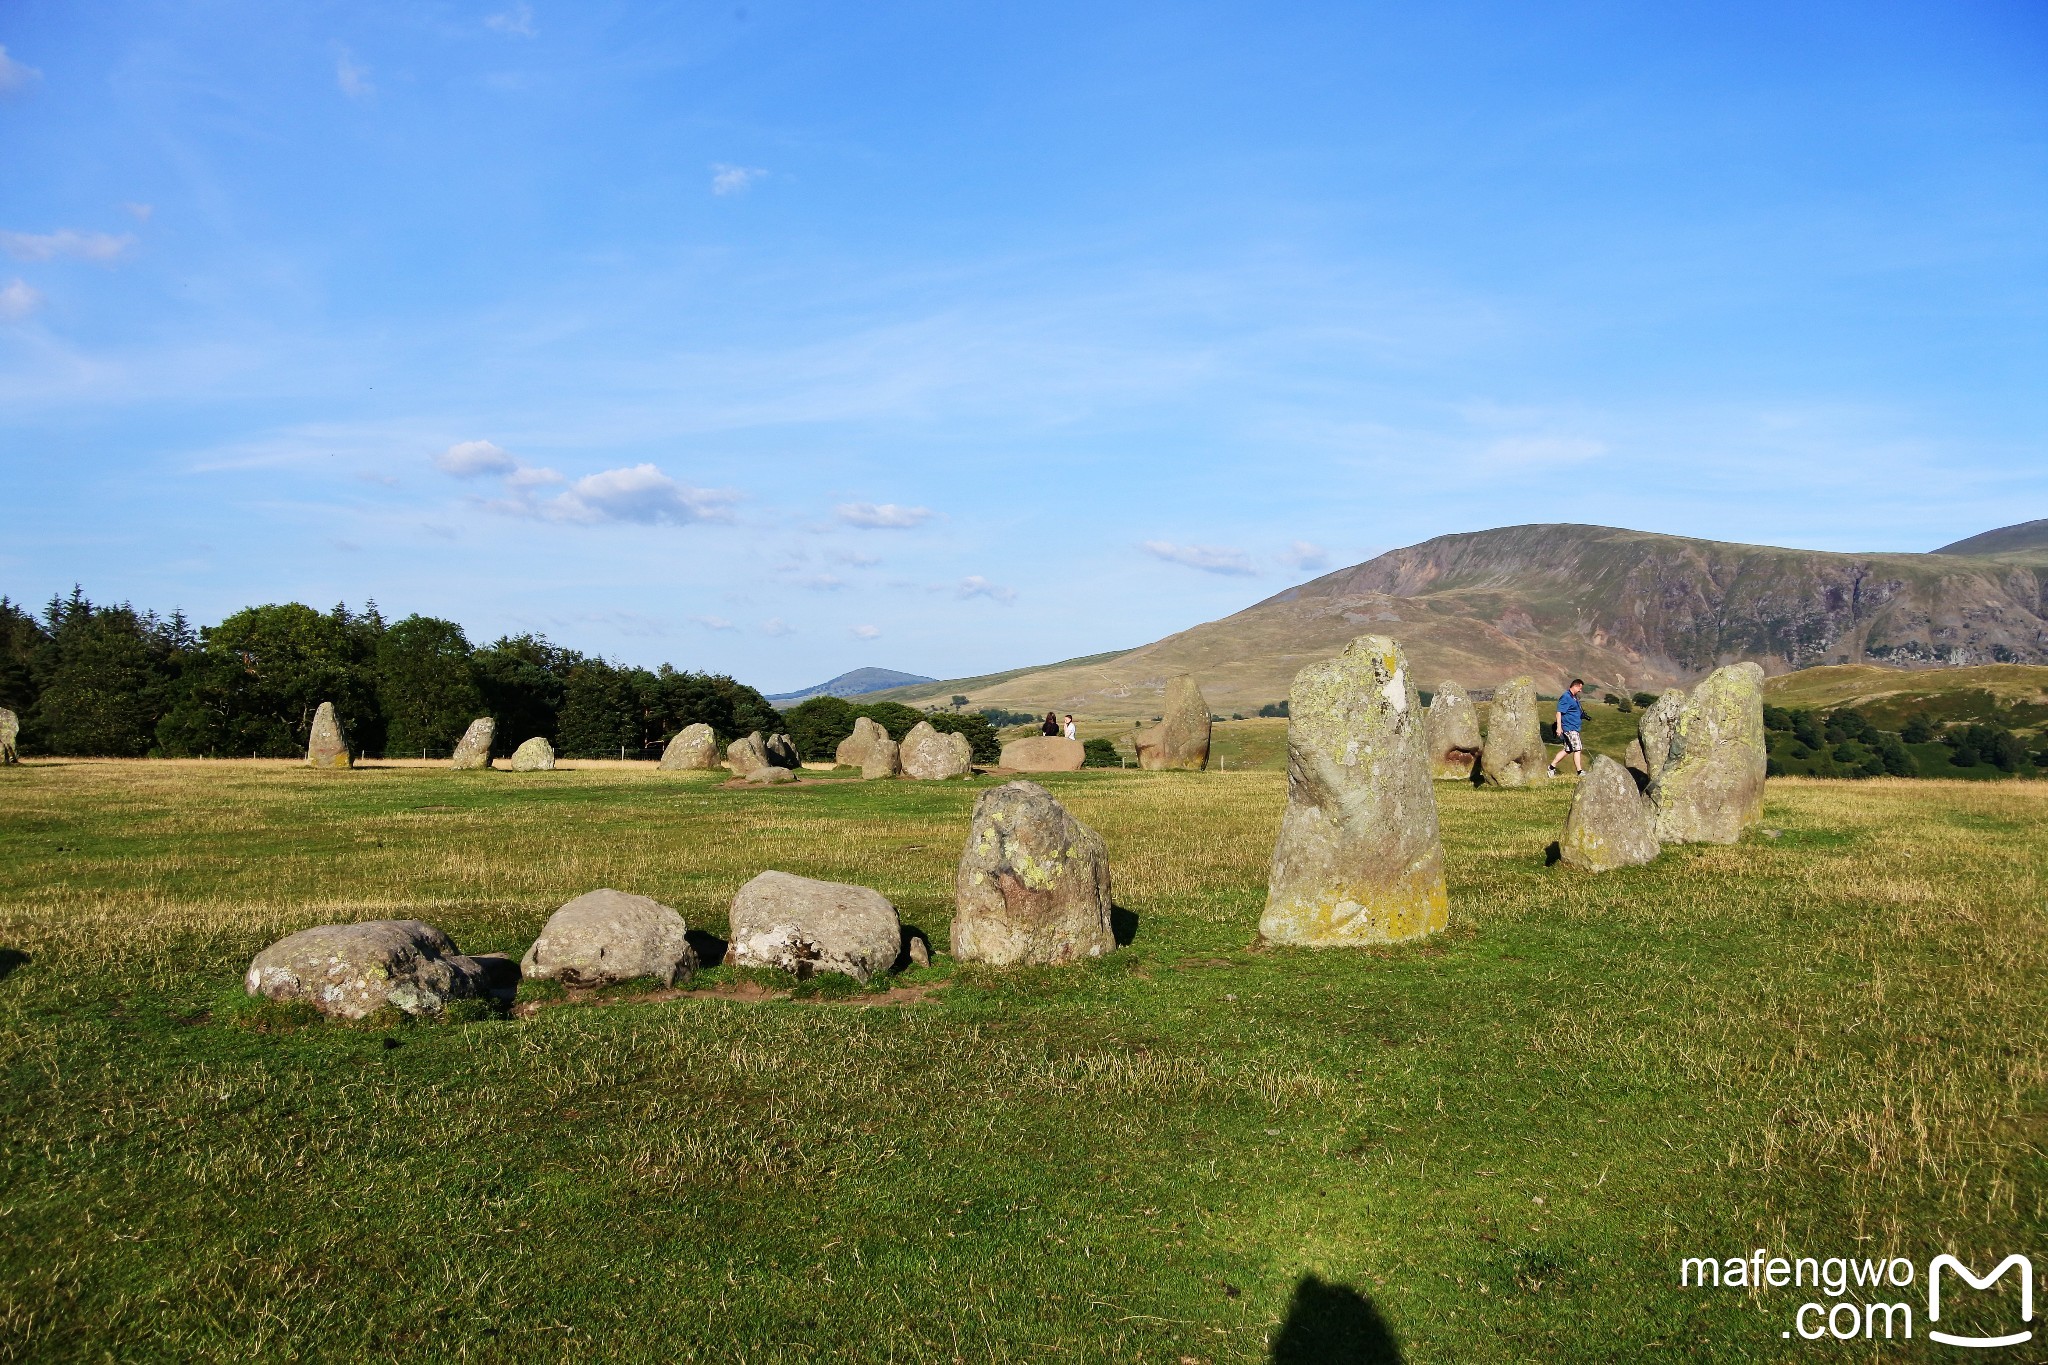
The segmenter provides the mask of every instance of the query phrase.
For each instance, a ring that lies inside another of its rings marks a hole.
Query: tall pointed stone
[[[1134,737],[1141,768],[1149,770],[1204,770],[1208,761],[1212,732],[1208,705],[1192,674],[1180,674],[1167,681],[1161,722]]]
[[[322,702],[318,707],[310,732],[306,763],[317,768],[347,769],[351,767],[350,753],[346,737],[332,702]]]
[[[19,762],[17,742],[19,731],[19,719],[12,710],[0,707],[0,764],[14,764]]]
[[[1650,789],[1657,811],[1657,836],[1664,842],[1735,843],[1745,828],[1761,820],[1767,761],[1762,713],[1762,668],[1746,661],[1715,670],[1692,691],[1671,730],[1669,750]]]
[[[1480,758],[1482,738],[1478,713],[1464,689],[1455,682],[1446,681],[1439,684],[1428,707],[1426,729],[1433,779],[1469,781]]]
[[[1549,776],[1533,681],[1527,675],[1515,678],[1495,689],[1491,702],[1480,764],[1484,780],[1490,785],[1507,788],[1516,788],[1547,781]]]
[[[466,770],[488,768],[491,760],[490,756],[495,734],[495,719],[484,716],[471,722],[455,749],[451,761],[451,769]]]

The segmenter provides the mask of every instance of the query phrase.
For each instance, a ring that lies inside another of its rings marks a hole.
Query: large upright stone
[[[1166,685],[1162,719],[1158,724],[1137,734],[1135,743],[1141,768],[1149,770],[1181,769],[1198,771],[1206,768],[1212,735],[1209,708],[1193,676],[1182,674],[1169,679]]]
[[[19,762],[17,742],[19,731],[19,721],[15,713],[6,708],[0,708],[0,764],[14,764]]]
[[[606,888],[579,895],[554,912],[519,964],[526,978],[557,979],[570,986],[596,986],[653,976],[672,986],[678,978],[687,979],[698,965],[695,953],[688,942],[685,922],[674,909],[646,897]]]
[[[1409,939],[1442,930],[1447,924],[1447,894],[1423,711],[1403,654],[1389,637],[1367,635],[1354,640],[1341,655],[1297,673],[1289,697],[1288,801],[1274,853],[1260,934],[1271,942],[1319,946],[1382,943]]]
[[[346,769],[352,766],[346,737],[332,702],[322,702],[318,707],[310,732],[306,762],[310,767]]]
[[[998,965],[1055,964],[1099,956],[1115,948],[1107,848],[1100,835],[1069,813],[1044,787],[1021,779],[983,792],[976,801],[969,837],[956,874],[956,911],[950,933],[955,958]]]
[[[1560,861],[1587,871],[1598,872],[1647,863],[1658,857],[1655,808],[1626,767],[1605,755],[1595,756],[1582,780],[1577,785],[1559,843]]]
[[[1542,738],[1533,679],[1522,675],[1495,689],[1490,707],[1480,762],[1482,776],[1488,784],[1505,788],[1516,788],[1548,780],[1547,756]]]
[[[740,889],[729,908],[730,958],[735,965],[774,968],[804,978],[819,972],[839,973],[866,980],[893,967],[902,950],[902,932],[897,909],[877,891],[861,886],[816,880],[772,870],[759,874]]]
[[[1460,684],[1447,681],[1439,684],[1427,709],[1426,730],[1432,777],[1438,780],[1469,780],[1478,761],[1482,746],[1481,729],[1477,710]]]
[[[658,768],[662,770],[707,770],[716,768],[719,763],[715,734],[709,725],[701,722],[686,727],[675,735],[665,747]]]
[[[496,723],[494,718],[484,717],[472,721],[456,746],[451,761],[451,768],[455,770],[469,770],[487,768],[490,764]]]
[[[556,766],[556,755],[552,744],[544,737],[537,736],[524,741],[510,757],[509,765],[512,771],[522,772],[541,771],[553,771]]]
[[[759,769],[771,765],[766,750],[766,742],[758,730],[743,738],[733,741],[726,750],[724,765],[736,775],[743,778]]]
[[[867,764],[868,754],[877,743],[890,741],[886,730],[870,717],[860,716],[855,719],[853,731],[838,744],[835,750],[835,765],[863,769]]]
[[[1657,836],[1664,842],[1735,843],[1744,828],[1761,820],[1767,761],[1762,713],[1762,668],[1746,662],[1718,668],[1691,692],[1671,730],[1669,750],[1650,788],[1657,811]]]
[[[868,746],[860,764],[862,780],[890,779],[900,776],[902,771],[899,744],[885,735]]]
[[[771,765],[780,766],[794,771],[802,768],[802,760],[790,736],[786,734],[777,734],[768,738],[764,744],[764,752]]]
[[[254,957],[244,980],[248,994],[283,1000],[300,999],[335,1017],[358,1019],[388,1006],[413,1014],[439,1013],[450,1000],[490,996],[508,1001],[516,991],[518,973],[507,959],[462,956],[442,930],[416,920],[382,920],[305,929],[273,944]]]
[[[918,780],[943,780],[970,776],[972,771],[972,747],[964,734],[938,732],[928,721],[918,721],[900,743],[900,763],[904,775]]]
[[[1080,741],[1057,736],[1038,735],[1009,741],[1002,746],[1000,760],[1001,767],[1021,772],[1059,772],[1078,771],[1085,765],[1086,749]]]
[[[1687,701],[1685,689],[1672,688],[1665,691],[1643,712],[1638,722],[1638,736],[1644,769],[1652,780],[1660,772],[1668,756],[1673,732]]]

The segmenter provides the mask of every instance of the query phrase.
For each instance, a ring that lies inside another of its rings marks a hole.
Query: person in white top
[[[1064,717],[1063,728],[1064,737],[1071,741],[1077,739],[1076,726],[1075,720],[1072,714],[1068,714]]]

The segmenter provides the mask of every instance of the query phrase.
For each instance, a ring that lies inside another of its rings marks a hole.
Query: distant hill
[[[818,696],[853,697],[908,685],[932,683],[938,681],[925,676],[878,668],[868,667],[850,671],[813,687],[789,693],[768,695],[766,700],[776,703],[794,703]]]
[[[1128,651],[987,676],[891,689],[890,697],[915,704],[966,694],[972,703],[1028,711],[1055,709],[1106,720],[1156,715],[1166,678],[1183,671],[1195,673],[1213,709],[1227,715],[1284,698],[1294,673],[1363,633],[1388,633],[1403,645],[1425,690],[1441,679],[1488,687],[1527,672],[1548,692],[1575,675],[1607,688],[1636,690],[1692,681],[1721,663],[1751,658],[1773,675],[1821,664],[1881,663],[1901,667],[1997,663],[2048,663],[2048,563],[2032,564],[2032,552],[1849,554],[1736,544],[1586,525],[1548,524],[1442,536],[1318,578],[1222,618]]]
[[[1822,710],[1853,705],[1881,728],[1898,730],[1909,715],[1922,714],[1935,721],[1995,722],[2020,732],[2037,731],[2048,721],[2048,667],[2002,664],[1911,671],[1867,665],[1824,666],[1771,678],[1765,684],[1765,701],[1776,706]]]
[[[1982,557],[2017,558],[2036,563],[2048,562],[2048,519],[2040,519],[1988,531],[1944,546],[1933,552],[1937,554]]]

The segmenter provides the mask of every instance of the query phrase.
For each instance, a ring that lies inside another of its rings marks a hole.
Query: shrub
[[[1638,691],[1630,695],[1637,706],[1646,708],[1654,704],[1658,699],[1656,694]]]
[[[1122,758],[1112,741],[1105,738],[1095,738],[1084,741],[1084,767],[1119,767],[1123,765]]]
[[[1284,718],[1289,716],[1289,703],[1286,699],[1260,707],[1257,713],[1258,717],[1275,718]]]
[[[925,715],[922,719],[929,721],[934,729],[942,733],[956,733],[964,735],[969,739],[974,761],[993,764],[999,760],[1001,745],[994,729],[985,717],[977,713],[936,712]]]

